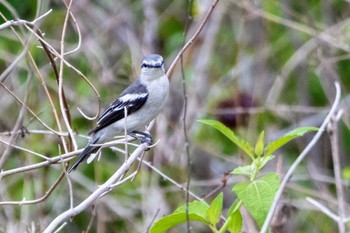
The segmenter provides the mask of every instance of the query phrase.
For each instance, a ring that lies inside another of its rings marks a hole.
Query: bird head
[[[141,76],[142,78],[146,78],[151,81],[153,79],[155,79],[165,75],[164,61],[162,56],[161,56],[157,54],[151,54],[144,57],[141,66]]]

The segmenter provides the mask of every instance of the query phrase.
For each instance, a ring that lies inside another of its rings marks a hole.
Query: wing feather
[[[110,125],[119,120],[124,118],[125,115],[124,110],[126,107],[127,115],[129,115],[141,108],[147,100],[148,96],[148,92],[146,86],[142,85],[139,79],[138,79],[121,93],[119,97],[104,111],[98,120],[97,125],[94,129],[89,132],[89,134],[93,134],[102,129]]]

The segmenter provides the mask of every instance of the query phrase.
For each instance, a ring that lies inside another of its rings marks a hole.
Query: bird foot
[[[147,152],[150,148],[149,147],[153,144],[153,140],[151,135],[148,132],[136,131],[135,130],[128,133],[128,134],[136,139],[140,141],[141,144],[145,143],[148,145]]]

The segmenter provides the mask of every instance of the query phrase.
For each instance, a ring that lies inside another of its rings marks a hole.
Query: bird
[[[98,152],[101,146],[93,144],[100,144],[109,141],[118,134],[127,130],[127,134],[136,138],[142,143],[146,142],[149,147],[152,143],[152,138],[150,134],[139,130],[151,122],[161,111],[165,106],[169,92],[169,80],[165,72],[163,56],[156,54],[149,54],[144,57],[141,64],[141,69],[139,78],[130,85],[118,96],[116,100],[109,105],[101,115],[98,120],[95,127],[88,133],[92,136],[87,145],[67,172],[70,173],[76,169],[90,154]]]

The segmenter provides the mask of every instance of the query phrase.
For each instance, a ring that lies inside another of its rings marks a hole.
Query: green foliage
[[[350,34],[348,1],[260,1],[258,5],[242,4],[238,1],[220,1],[201,34],[184,54],[183,67],[186,85],[192,85],[196,78],[208,91],[208,96],[201,97],[202,93],[191,93],[188,97],[190,102],[199,97],[198,108],[217,116],[220,109],[214,108],[218,99],[234,97],[233,93],[249,90],[256,101],[256,107],[269,106],[268,111],[241,109],[250,113],[249,128],[253,133],[255,129],[265,129],[265,135],[272,129],[285,128],[298,121],[328,109],[333,96],[333,86],[324,80],[339,80],[342,86],[342,95],[346,101],[350,87],[350,62],[346,48],[349,43]],[[97,110],[103,110],[139,73],[138,60],[149,50],[162,54],[167,69],[185,41],[190,38],[202,20],[208,5],[200,1],[193,1],[191,23],[186,26],[188,2],[166,0],[145,6],[143,1],[137,0],[117,2],[106,0],[102,1],[86,1],[83,5],[73,4],[71,10],[75,20],[71,16],[68,20],[64,43],[65,60],[88,78],[102,97],[97,98],[88,84],[67,64],[63,65],[63,84],[72,118],[72,126],[79,150],[87,144],[87,138],[81,138],[96,124],[96,120],[88,120],[78,112],[77,107],[92,118]],[[0,30],[0,73],[9,68],[10,74],[2,83],[11,90],[43,121],[53,129],[66,131],[58,96],[58,88],[51,65],[37,38],[25,26],[16,25]],[[68,223],[62,231],[67,232],[96,231],[100,228],[110,232],[137,232],[145,219],[142,215],[148,197],[144,188],[152,189],[155,182],[160,187],[165,203],[175,210],[184,199],[180,192],[169,192],[173,185],[165,179],[154,180],[154,171],[142,169],[132,182],[126,182],[103,198],[92,209],[88,208]],[[234,134],[217,124],[216,127],[202,127],[196,135],[196,144],[201,152],[193,152],[201,158],[202,153],[224,155],[228,161],[235,160],[227,157],[240,152],[246,162],[241,166],[231,168],[230,176],[243,176],[244,182],[261,187],[262,172],[279,153],[286,165],[300,151],[291,145],[278,152],[280,147],[302,134],[288,134],[272,143],[268,141],[263,132],[257,132],[255,136],[240,134],[241,128],[234,128]],[[61,138],[51,133],[27,111],[20,113],[22,106],[0,86],[0,104],[2,111],[0,118],[1,139],[53,159],[64,152]],[[0,12],[8,19],[22,19],[30,21],[52,9],[51,13],[37,21],[37,25],[44,34],[45,40],[60,53],[62,31],[67,9],[63,1],[42,1],[4,0],[0,5]],[[23,216],[30,222],[36,222],[33,231],[44,231],[47,221],[37,220],[43,216],[50,221],[70,207],[67,180],[63,179],[47,199],[35,205],[3,205],[0,221],[0,232],[14,225],[23,226],[17,231],[24,232]],[[3,202],[40,199],[54,183],[62,170],[62,164],[58,163],[1,178]],[[104,183],[124,161],[124,156],[109,149],[104,149],[100,161],[88,165],[84,163],[73,176],[81,174],[84,179],[72,179],[74,206],[89,196],[97,186]],[[205,217],[206,222],[193,220],[215,232],[241,232],[242,220],[239,210],[242,205],[246,205],[245,197],[237,197],[232,205],[221,194],[197,210],[196,215]],[[295,229],[299,232],[336,232],[336,223],[321,212],[302,209],[295,218]],[[1,168],[4,172],[46,161],[26,151],[0,144],[0,154],[9,154],[8,162]],[[343,180],[350,181],[350,170],[346,155],[350,153],[350,143],[349,122],[345,116],[339,124],[339,143],[343,164]],[[183,102],[180,88],[165,115],[171,119],[164,127],[173,140],[182,137],[182,130],[174,130]],[[162,160],[155,164],[170,177],[180,183],[187,181],[184,165],[174,160]],[[333,169],[327,143],[319,143],[319,158],[324,161],[326,170]],[[23,137],[19,135],[11,141],[8,132],[14,130],[16,121],[31,132]],[[276,109],[264,101],[278,86],[282,87],[281,93],[275,98]],[[172,85],[175,91],[181,86],[179,63],[172,78]],[[291,200],[305,198],[304,191],[288,189],[288,196]],[[308,192],[315,187],[312,181],[308,179],[295,181]],[[55,119],[53,110],[44,89],[46,85],[58,115],[59,124]],[[294,104],[306,111],[278,111],[289,104]],[[183,145],[175,142],[172,147],[175,153],[181,153]],[[162,149],[149,151],[157,159]],[[27,45],[29,50],[23,58],[18,57]],[[317,37],[324,33],[326,41],[319,42]],[[55,56],[56,65],[60,68],[60,58]],[[81,41],[78,45],[78,27],[81,32]],[[334,192],[334,184],[325,184]],[[302,165],[297,173],[307,171]],[[21,43],[14,32],[18,34],[25,45]],[[185,27],[189,31],[184,40]],[[129,173],[137,169],[135,164]],[[209,159],[215,160],[220,157],[216,156]],[[342,105],[347,113],[347,105]],[[29,57],[33,56],[34,64]]]
[[[16,9],[18,15],[23,18],[28,18],[26,19],[30,20],[35,16],[36,8],[37,8],[36,1],[30,1],[14,0],[10,0],[12,1],[8,1],[13,9]],[[16,18],[15,15],[13,15],[11,11],[1,3],[0,6],[0,11],[7,19],[11,19]],[[3,23],[4,21],[0,16],[0,23]]]
[[[239,198],[256,221],[259,227],[261,227],[268,213],[276,193],[280,184],[280,180],[278,175],[274,173],[271,173],[253,181],[246,182],[240,183],[234,186],[233,190]]]
[[[233,233],[236,232],[240,232],[242,225],[242,218],[237,208],[234,210],[229,212],[228,218],[223,228],[219,231],[216,228],[217,223],[219,222],[222,211],[223,203],[223,193],[219,193],[209,207],[205,202],[201,201],[194,201],[188,204],[188,213],[187,215],[186,205],[184,205],[175,210],[172,214],[166,216],[157,221],[150,229],[150,233],[161,233],[174,227],[179,224],[185,223],[188,215],[189,221],[199,221],[205,224],[215,232],[223,232],[226,229]],[[237,206],[237,202],[231,205],[233,207]]]
[[[350,167],[345,167],[344,169],[343,167],[342,174],[343,179],[350,180]]]
[[[348,75],[350,72],[350,62],[347,58],[346,60],[341,61],[338,63],[337,64],[337,68],[341,71],[340,74],[341,83],[342,83],[344,88],[348,90],[350,90],[350,80],[348,76]]]
[[[222,233],[227,230],[232,233],[240,232],[242,227],[242,217],[239,211],[240,206],[243,204],[255,220],[258,226],[262,226],[267,216],[277,191],[280,185],[280,179],[278,174],[274,173],[267,174],[261,177],[257,177],[260,170],[270,161],[274,158],[272,153],[291,140],[297,137],[303,136],[305,133],[318,130],[314,127],[303,127],[295,129],[278,139],[272,142],[265,147],[264,138],[264,130],[260,134],[254,147],[245,140],[237,136],[228,128],[220,122],[213,120],[198,120],[198,122],[208,125],[216,129],[224,135],[247,154],[252,160],[251,165],[241,166],[236,168],[230,173],[234,175],[242,175],[248,177],[249,181],[236,184],[231,190],[237,195],[237,199],[232,203],[227,215],[227,218],[221,228],[217,229],[218,224],[222,213],[223,199],[223,194],[221,193],[215,198],[209,207],[205,202],[195,201],[188,204],[188,211],[185,206],[180,207],[171,214],[160,219],[151,228],[151,233],[161,233],[179,224],[186,223],[188,215],[188,221],[199,221],[207,225],[214,232]]]
[[[169,215],[162,218],[154,224],[150,230],[150,233],[159,233],[164,232],[169,229],[179,224],[181,224],[187,221],[187,215],[186,206],[184,205],[175,210],[174,213]],[[189,220],[194,221],[200,221],[206,224],[207,224],[211,223],[209,222],[207,213],[209,209],[209,207],[206,203],[199,201],[194,201],[188,204],[188,214]]]
[[[199,144],[204,142],[219,153],[223,154],[228,156],[236,153],[240,149],[232,146],[232,141],[225,136],[225,135],[221,133],[217,130],[215,128],[201,127],[199,130],[198,134],[196,136],[196,140]]]
[[[255,154],[259,157],[261,157],[263,155],[264,151],[264,131],[262,131],[256,143],[255,150]]]
[[[210,224],[215,226],[218,222],[220,219],[220,215],[222,211],[223,201],[223,193],[220,193],[213,201],[210,206],[208,210],[207,209],[207,213]]]
[[[241,232],[243,220],[241,215],[239,211],[238,210],[233,212],[232,212],[227,221],[227,230],[232,233],[239,233]]]
[[[308,91],[311,95],[310,96],[310,102],[311,102],[313,106],[323,106],[327,105],[328,101],[327,97],[324,92],[323,89],[322,85],[320,81],[320,77],[313,73],[311,73],[310,75],[309,73],[309,78]]]
[[[252,163],[252,164],[244,166],[240,166],[234,169],[231,173],[232,174],[237,175],[241,175],[249,177],[253,176],[254,172],[257,170],[261,170],[268,162],[269,161],[273,159],[275,157],[272,155],[268,155],[258,159],[254,160]]]
[[[271,154],[278,149],[291,140],[297,137],[303,136],[304,134],[308,132],[316,131],[319,129],[315,127],[302,127],[293,130],[287,133],[287,134],[280,138],[272,142],[268,145],[267,146],[265,150],[265,155],[269,155]]]
[[[220,122],[219,121],[211,120],[198,120],[198,122],[208,125],[212,126],[223,134],[241,149],[247,153],[252,159],[254,155],[254,150],[252,146],[246,141],[243,139],[236,136],[230,129]]]

